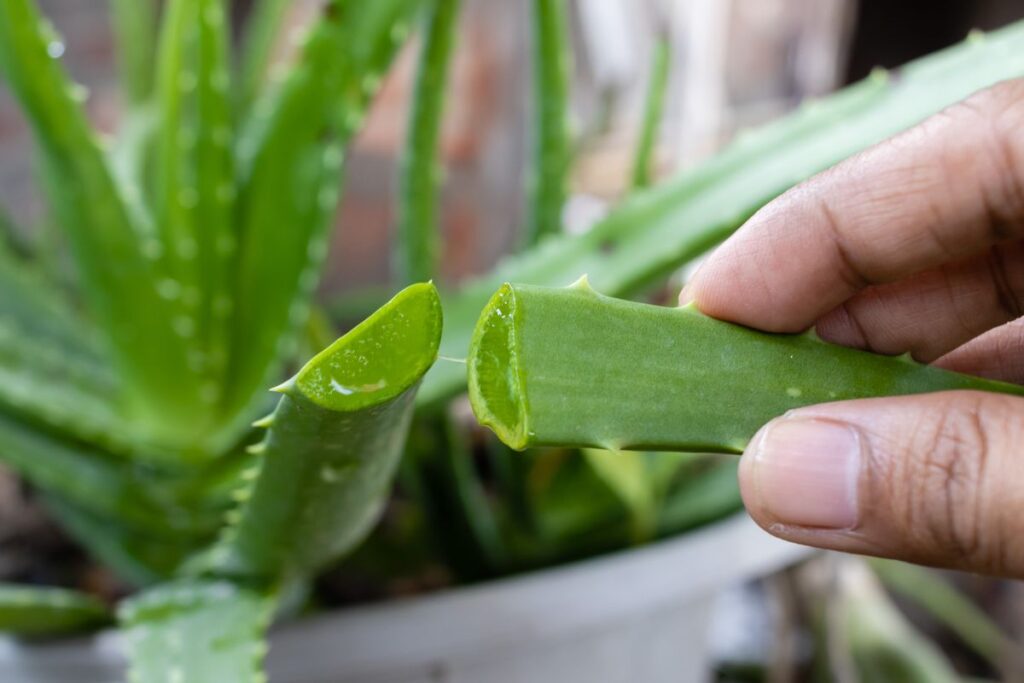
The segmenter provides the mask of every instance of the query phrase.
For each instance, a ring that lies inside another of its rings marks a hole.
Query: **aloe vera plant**
[[[479,420],[515,449],[536,446],[586,446],[614,450],[642,449],[740,453],[760,426],[790,409],[817,403],[877,396],[968,389],[1024,395],[1022,386],[962,375],[914,362],[909,356],[887,357],[825,343],[811,332],[799,335],[773,335],[706,317],[692,305],[676,309],[618,300],[596,293],[585,278],[564,289],[505,284],[491,299],[476,328],[468,362],[470,401]]]
[[[465,388],[464,367],[453,361],[429,370],[438,353],[462,359],[481,310],[501,281],[554,285],[581,271],[614,296],[635,293],[723,238],[761,204],[801,179],[994,81],[1024,73],[1020,25],[970,42],[905,69],[897,80],[879,76],[747,137],[705,166],[659,188],[638,193],[591,232],[574,238],[559,234],[571,148],[566,7],[560,0],[533,0],[535,125],[527,243],[537,243],[476,282],[445,294],[448,323],[442,342],[440,301],[433,285],[413,284],[335,343],[313,302],[344,170],[345,154],[392,59],[420,19],[424,39],[404,161],[397,256],[403,285],[437,275],[439,136],[460,3],[454,0],[326,0],[299,43],[284,45],[277,28],[290,8],[285,0],[258,0],[234,50],[226,0],[110,0],[128,108],[112,141],[96,133],[84,111],[84,93],[61,66],[62,43],[31,0],[0,0],[0,70],[33,130],[39,151],[39,178],[75,273],[56,281],[49,254],[0,253],[0,461],[36,488],[43,507],[93,556],[139,590],[116,609],[135,681],[260,681],[267,628],[275,616],[303,609],[314,578],[365,540],[386,501],[412,425],[397,514],[413,499],[412,533],[442,539],[400,538],[397,563],[404,571],[415,546],[426,545],[459,578],[474,580],[572,559],[676,532],[725,515],[738,505],[733,461],[698,457],[549,449],[520,454],[469,433],[441,404]],[[106,626],[112,619],[108,604],[72,591],[4,586],[0,591],[0,629],[39,637]],[[735,449],[752,423],[750,416],[715,434],[682,434],[689,445]],[[650,437],[602,431],[583,445],[643,445]],[[541,397],[529,424],[554,424],[561,408]],[[381,530],[360,551],[375,561],[392,540]],[[804,354],[833,354],[811,340],[791,340]],[[681,435],[654,431],[650,445],[670,445]],[[279,384],[288,367],[302,367],[292,380]],[[918,372],[896,360],[885,368]],[[434,519],[432,535],[415,524]],[[266,389],[277,384],[276,409]],[[711,338],[733,338],[716,327]]]
[[[88,309],[84,316],[35,259],[0,252],[0,438],[3,463],[40,489],[43,504],[70,534],[128,581],[144,586],[173,578],[174,584],[147,589],[121,609],[136,681],[164,680],[171,670],[190,680],[257,679],[265,630],[279,598],[300,590],[324,565],[351,550],[368,532],[385,502],[407,432],[417,385],[435,359],[441,328],[440,304],[433,285],[411,286],[353,331],[319,353],[287,384],[272,416],[258,422],[266,439],[253,445],[249,422],[267,407],[266,389],[294,359],[294,338],[305,323],[326,250],[326,232],[337,205],[344,150],[418,10],[416,0],[327,1],[291,63],[274,79],[267,78],[267,53],[285,3],[260,2],[239,79],[231,58],[231,36],[225,0],[192,0],[111,2],[128,108],[116,141],[101,140],[83,110],[83,93],[60,64],[64,45],[31,0],[0,0],[0,69],[35,133],[45,191],[75,266],[75,293]],[[0,597],[0,628],[25,635],[47,635],[108,624],[109,612],[97,599],[57,589],[5,586]],[[230,649],[215,646],[227,623],[246,621]]]

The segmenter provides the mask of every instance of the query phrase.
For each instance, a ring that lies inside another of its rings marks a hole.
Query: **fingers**
[[[1024,384],[1024,319],[1019,319],[996,328],[956,349],[937,360],[935,364],[941,367],[963,373],[1020,384]]]
[[[942,266],[891,284],[868,288],[845,302],[818,321],[815,326],[820,337],[833,342],[886,354],[899,354],[909,351],[920,361],[930,362],[981,334],[1024,314],[1024,241],[992,248],[983,256]]]
[[[894,138],[815,177],[766,206],[706,261],[685,291],[704,313],[766,330],[794,332],[805,328],[866,286],[892,282],[912,274],[984,252],[989,246],[1024,235],[1024,136],[1024,81],[1011,81],[989,89]]]
[[[1024,577],[1024,469],[1020,447],[1024,440],[1024,398],[976,392],[949,392],[928,395],[834,403],[797,410],[764,426],[740,461],[740,481],[744,501],[752,517],[767,530],[782,538],[814,546],[1015,577]]]

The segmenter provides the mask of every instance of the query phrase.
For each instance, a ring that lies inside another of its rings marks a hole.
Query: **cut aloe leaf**
[[[96,598],[80,592],[65,589],[36,587],[5,583],[0,583],[0,632],[30,637],[56,636],[92,628],[110,621],[111,616],[105,605]]]
[[[243,504],[235,513],[237,520],[208,558],[215,573],[264,579],[301,577],[317,571],[349,550],[368,533],[380,511],[402,453],[413,410],[413,400],[422,376],[435,361],[442,327],[442,313],[436,289],[430,283],[407,287],[376,313],[311,360],[295,377],[276,389],[283,395],[274,413],[257,424],[268,429],[265,440],[255,448],[263,460],[257,477],[235,496]]]
[[[967,376],[916,363],[906,357],[887,357],[825,343],[812,334],[772,335],[707,317],[693,307],[669,308],[623,301],[597,294],[584,279],[567,289],[505,284],[490,300],[474,332],[468,365],[470,400],[479,421],[492,428],[505,443],[518,450],[534,446],[589,446],[614,450],[650,450],[740,453],[761,425],[793,408],[825,402],[879,396],[970,389],[1024,395],[1024,387]]]
[[[266,681],[261,666],[267,651],[266,636],[276,601],[272,595],[244,588],[228,582],[206,581],[184,581],[157,587],[131,599],[120,608],[119,618],[127,641],[130,666],[129,679],[137,683],[198,682],[236,683]]]
[[[538,248],[511,259],[485,277],[445,300],[447,326],[440,354],[458,358],[464,354],[480,311],[494,291],[505,281],[552,286],[563,285],[572,274],[588,273],[595,287],[612,296],[624,296],[650,285],[727,237],[761,206],[796,184],[846,158],[905,129],[978,90],[1005,79],[1024,76],[1024,25],[1024,21],[989,34],[974,34],[968,41],[914,62],[891,74],[881,72],[830,97],[811,101],[792,114],[757,131],[741,134],[732,145],[714,158],[659,187],[639,193],[584,235],[554,237]],[[465,374],[453,364],[440,364],[428,375],[419,397],[420,404],[433,406],[465,388]]]

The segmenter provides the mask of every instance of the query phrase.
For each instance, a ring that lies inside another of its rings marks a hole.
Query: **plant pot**
[[[703,681],[709,669],[707,638],[711,608],[720,590],[734,583],[771,572],[801,559],[809,550],[769,537],[742,514],[697,531],[641,548],[521,576],[421,597],[344,610],[283,625],[273,633],[268,665],[271,683],[582,683],[684,683]],[[22,683],[111,683],[125,679],[119,637],[112,632],[81,640],[39,646],[0,639],[0,680]]]

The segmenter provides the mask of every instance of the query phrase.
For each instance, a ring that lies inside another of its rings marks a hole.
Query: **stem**
[[[907,357],[886,357],[824,343],[811,333],[800,335],[767,334],[707,317],[691,306],[673,309],[623,301],[596,294],[584,279],[569,288],[556,289],[506,284],[487,305],[474,334],[469,361],[469,393],[477,418],[514,449],[541,446],[590,446],[612,450],[668,450],[740,453],[760,426],[791,409],[829,401],[961,389],[972,389],[1024,395],[1024,387],[970,377],[914,363]]]
[[[433,0],[427,16],[407,137],[406,150],[402,161],[397,250],[397,269],[400,280],[405,284],[429,280],[436,276],[438,261],[438,195],[441,173],[438,151],[450,61],[458,22],[459,0]]]
[[[671,44],[668,36],[662,35],[653,50],[650,81],[644,111],[642,126],[632,172],[632,185],[634,189],[645,188],[651,184],[651,171],[652,159],[663,114],[665,98],[670,75],[671,55]]]
[[[566,177],[568,172],[571,148],[568,121],[569,81],[571,72],[565,0],[532,0],[533,46],[534,122],[535,127],[532,176],[529,181],[527,244],[533,245],[548,235],[555,235],[561,232],[561,215],[566,193]]]

